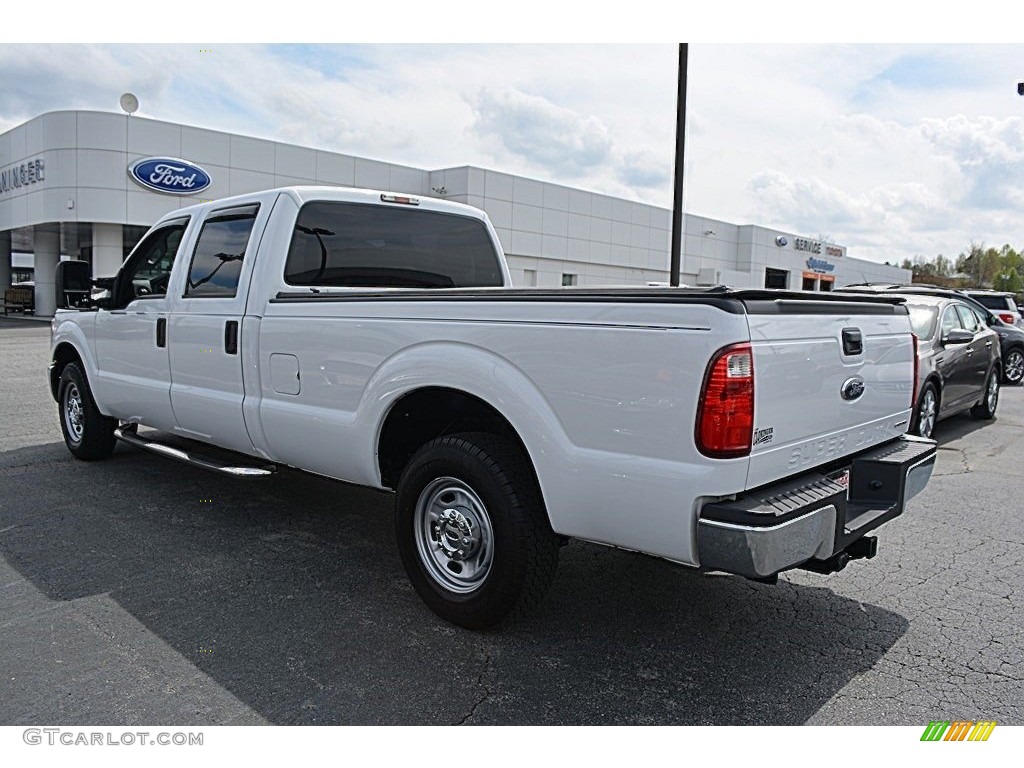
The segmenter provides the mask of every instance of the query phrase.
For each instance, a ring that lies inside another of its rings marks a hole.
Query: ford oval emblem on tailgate
[[[841,388],[841,395],[844,400],[850,401],[858,399],[864,393],[865,387],[864,381],[858,377],[848,379],[844,382]]]

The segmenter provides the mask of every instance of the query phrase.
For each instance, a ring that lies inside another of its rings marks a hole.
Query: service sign
[[[129,166],[128,174],[137,184],[154,191],[176,195],[191,195],[206,189],[212,181],[211,176],[202,168],[185,160],[163,157],[148,157],[136,161]]]

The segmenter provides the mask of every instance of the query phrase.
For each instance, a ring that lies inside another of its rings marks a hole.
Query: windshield
[[[931,338],[934,332],[935,328],[937,313],[936,307],[924,305],[909,305],[908,310],[913,331],[918,338],[924,340]]]

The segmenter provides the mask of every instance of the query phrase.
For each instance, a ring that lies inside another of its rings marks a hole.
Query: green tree
[[[993,284],[995,290],[1011,292],[1015,294],[1020,293],[1024,286],[1024,281],[1019,273],[1013,269],[1008,271],[999,273],[994,279]]]

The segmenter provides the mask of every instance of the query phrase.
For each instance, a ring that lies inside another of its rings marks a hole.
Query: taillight
[[[915,406],[918,389],[919,369],[919,361],[918,357],[919,341],[917,335],[912,332],[913,352],[913,386],[911,392],[910,405],[911,411]]]
[[[715,458],[728,458],[750,455],[754,420],[754,376],[751,344],[744,343],[730,346],[718,351],[712,359],[706,373],[699,401],[695,436],[698,449],[704,455]]]
[[[1016,319],[1014,315],[1010,313],[1004,313],[1000,312],[1002,313],[998,313],[999,318],[1005,323],[1012,325],[1014,324]]]

